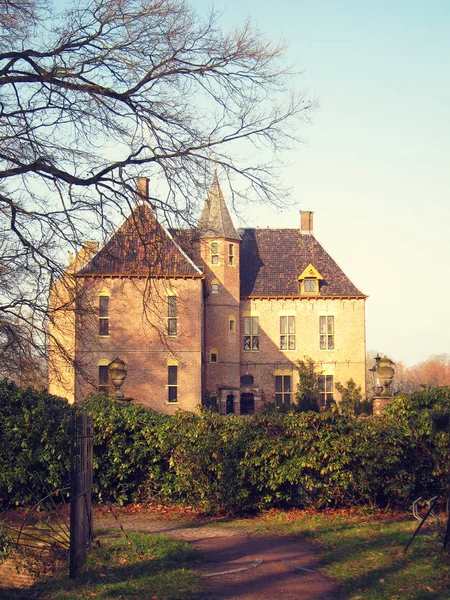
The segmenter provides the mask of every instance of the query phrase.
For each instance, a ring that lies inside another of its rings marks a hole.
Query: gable
[[[201,271],[196,267],[192,261],[178,245],[164,227],[159,224],[153,211],[147,204],[140,203],[132,212],[122,225],[86,265],[75,274],[79,276],[134,276],[157,277],[202,277]]]

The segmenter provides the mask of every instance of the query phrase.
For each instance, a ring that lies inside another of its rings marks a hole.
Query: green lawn
[[[305,537],[322,549],[324,573],[341,582],[344,600],[450,600],[450,555],[442,550],[441,536],[444,524],[438,529],[433,521],[427,523],[406,554],[404,548],[418,524],[410,515],[377,514],[367,515],[338,511],[313,513],[293,510],[284,512],[274,511],[256,517],[223,521],[215,519],[200,519],[203,524],[244,530],[252,534],[284,535]],[[2,600],[30,600],[35,597],[44,600],[112,599],[141,600],[190,600],[203,598],[205,594],[201,577],[192,570],[202,561],[200,553],[184,542],[158,535],[130,532],[131,545],[120,532],[110,531],[100,536],[102,547],[92,550],[80,577],[73,581],[63,573],[44,584],[38,584],[28,591],[19,590],[0,593]],[[198,519],[188,520],[184,514],[181,523],[200,524]]]
[[[223,525],[243,528],[250,533],[296,535],[308,538],[322,549],[325,573],[341,582],[345,600],[450,600],[450,554],[443,552],[439,535],[442,531],[443,525],[438,532],[435,525],[430,521],[405,555],[404,548],[418,524],[411,516],[375,515],[359,515],[342,512],[309,513],[297,511],[274,512],[260,517],[231,521]]]
[[[80,576],[71,581],[65,572],[52,578],[46,583],[39,583],[29,590],[1,590],[1,600],[30,600],[35,597],[44,600],[77,600],[84,599],[107,600],[111,599],[142,600],[192,600],[202,598],[203,585],[201,577],[191,570],[202,561],[200,553],[183,541],[171,539],[159,535],[131,532],[127,532],[131,543],[119,532],[114,531],[100,537],[102,545],[92,550]]]

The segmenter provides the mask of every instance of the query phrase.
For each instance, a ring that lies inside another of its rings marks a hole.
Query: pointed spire
[[[198,224],[198,238],[222,238],[236,240],[241,239],[234,226],[221,190],[216,169],[214,169],[213,180],[200,216]]]

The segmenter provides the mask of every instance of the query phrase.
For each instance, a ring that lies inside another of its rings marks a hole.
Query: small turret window
[[[211,245],[211,264],[214,265],[218,265],[219,263],[219,246],[218,242],[212,242]]]
[[[215,279],[211,283],[211,293],[214,294],[218,294],[219,292],[220,286],[219,281]]]
[[[235,264],[234,259],[234,244],[231,244],[231,242],[228,246],[228,263],[231,267],[232,266]]]

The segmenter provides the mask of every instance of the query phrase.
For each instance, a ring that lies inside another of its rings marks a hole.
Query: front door
[[[254,414],[254,394],[250,393],[242,393],[240,397],[240,415]]]

